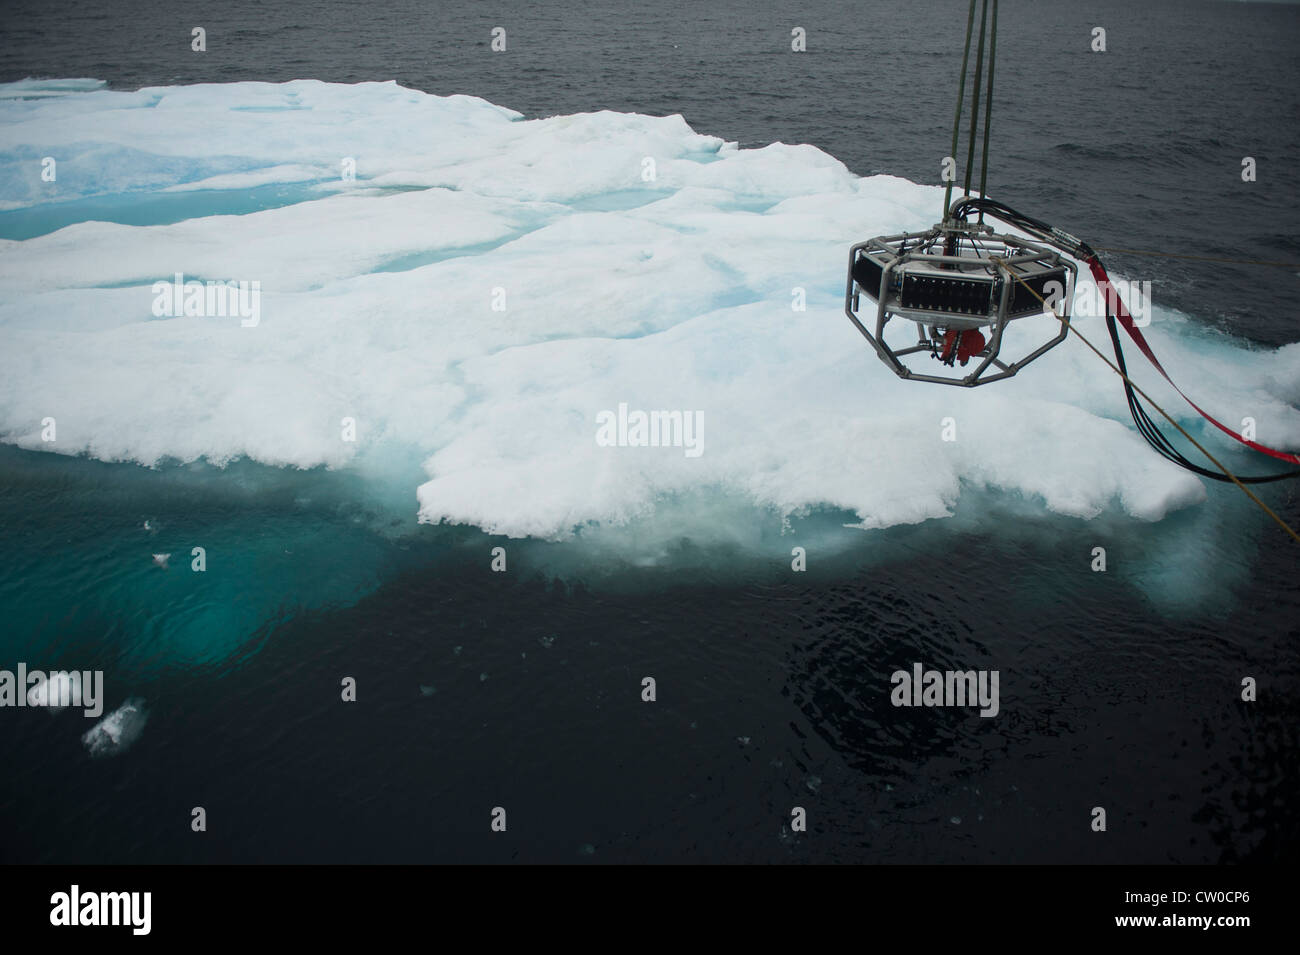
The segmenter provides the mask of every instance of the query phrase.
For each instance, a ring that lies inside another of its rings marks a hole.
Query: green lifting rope
[[[986,45],[988,49],[988,69],[984,99],[983,147],[980,166],[979,193],[982,198],[986,193],[989,140],[996,55],[996,39],[998,15],[998,0],[992,0],[992,21],[990,29],[989,18],[990,0],[981,0],[980,28],[976,48],[976,61],[974,74],[968,148],[964,182],[964,194],[970,197],[975,155],[975,142],[977,133],[984,59]],[[966,35],[952,135],[951,156],[954,162],[957,154],[969,64],[969,56],[974,29],[976,0],[970,0]],[[955,175],[946,179],[943,219],[947,221]]]

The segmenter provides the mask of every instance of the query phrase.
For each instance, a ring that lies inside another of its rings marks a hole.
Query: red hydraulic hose
[[[1106,271],[1098,259],[1094,256],[1086,259],[1100,291],[1106,296],[1105,301],[1114,303],[1116,317],[1135,344],[1174,389],[1205,419],[1235,440],[1255,450],[1293,464],[1300,465],[1300,456],[1271,448],[1244,437],[1225,425],[1201,408],[1177,386],[1158,360],[1112,284]]]

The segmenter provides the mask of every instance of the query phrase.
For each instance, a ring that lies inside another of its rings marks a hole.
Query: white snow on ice
[[[617,524],[652,514],[664,501],[704,491],[789,516],[825,506],[852,511],[865,529],[949,516],[966,486],[1025,496],[1054,513],[1090,518],[1112,509],[1148,522],[1204,499],[1202,482],[1152,454],[1133,429],[1115,376],[1073,339],[1009,382],[971,391],[899,381],[879,362],[841,312],[848,246],[871,235],[928,227],[937,219],[942,190],[887,176],[860,178],[814,146],[777,144],[749,150],[692,131],[683,119],[602,112],[531,120],[471,96],[433,96],[391,84],[247,83],[110,91],[90,80],[0,85],[0,215],[37,215],[122,196],[189,202],[181,222],[136,225],[84,220],[30,239],[0,241],[0,439],[27,448],[145,463],[247,457],[278,467],[354,467],[384,480],[385,462],[419,457],[428,479],[408,490],[422,520],[475,524],[491,532],[561,539],[589,523]],[[1300,344],[1270,352],[1246,347],[1157,306],[1148,337],[1175,379],[1225,422],[1255,417],[1261,441],[1300,448]],[[701,412],[705,453],[689,458],[678,448],[599,447],[596,416],[625,402],[632,409]],[[254,328],[228,317],[154,317],[152,283],[184,278],[260,282],[260,323]],[[228,216],[250,189],[275,184],[305,187],[293,204]],[[1151,373],[1134,369],[1151,394],[1190,423],[1195,414]],[[1053,318],[1019,321],[1015,337],[1047,337]],[[1102,321],[1080,318],[1078,327],[1104,347]],[[41,181],[44,156],[57,159],[57,181]],[[943,418],[956,419],[957,441],[940,441]],[[342,418],[357,420],[357,441],[341,440]],[[44,418],[57,420],[57,441],[42,441]],[[794,288],[806,289],[807,311],[791,309]],[[357,182],[339,176],[350,157]]]

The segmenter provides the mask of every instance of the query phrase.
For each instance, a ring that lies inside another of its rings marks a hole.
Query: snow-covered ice
[[[899,381],[879,362],[842,313],[847,247],[865,237],[933,225],[942,190],[887,176],[860,178],[814,146],[778,144],[747,150],[692,130],[683,119],[599,112],[533,120],[471,96],[434,96],[390,84],[248,83],[110,91],[89,80],[0,84],[0,219],[22,215],[34,237],[0,241],[0,439],[23,447],[139,463],[247,458],[275,466],[350,468],[391,482],[393,461],[423,460],[425,476],[408,498],[422,520],[475,524],[491,532],[561,539],[587,524],[619,524],[650,515],[666,500],[703,492],[788,515],[826,506],[852,512],[863,529],[947,517],[966,487],[1022,496],[1055,513],[1088,518],[1113,510],[1147,522],[1204,499],[1202,482],[1151,453],[1133,429],[1115,376],[1073,339],[1010,381],[971,391]],[[1223,421],[1254,417],[1260,441],[1300,448],[1300,344],[1265,352],[1208,331],[1157,304],[1147,334],[1172,376]],[[703,454],[688,457],[680,447],[604,447],[596,441],[598,415],[620,407],[697,413],[703,422]],[[155,287],[180,273],[185,280],[259,283],[260,318],[252,328],[235,316],[155,315]],[[1133,372],[1156,398],[1191,424],[1195,413],[1144,368]],[[1016,336],[1049,337],[1053,318],[1019,321]],[[1104,345],[1102,321],[1080,318],[1078,328]],[[957,441],[941,441],[941,420],[954,418]],[[56,181],[42,180],[43,158],[56,160]],[[807,310],[794,311],[795,289],[805,291]]]

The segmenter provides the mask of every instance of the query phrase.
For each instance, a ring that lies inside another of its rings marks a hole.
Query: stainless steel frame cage
[[[995,233],[983,225],[950,222],[923,232],[877,237],[851,247],[845,305],[846,314],[883,360],[900,377],[911,380],[971,387],[1008,378],[1064,340],[1068,336],[1069,311],[1077,276],[1077,266],[1051,248],[1019,237]],[[986,347],[975,356],[979,364],[966,375],[925,374],[910,368],[900,359],[922,351],[937,356],[946,331],[970,329],[988,331]],[[1005,328],[1014,318],[1043,313],[1044,305],[1025,285],[1049,301],[1057,300],[1064,309],[1058,335],[1020,359],[1006,363],[999,357]],[[885,325],[895,316],[917,323],[918,344],[896,350],[884,341]],[[874,336],[859,317],[860,295],[864,293],[877,304]],[[1064,286],[1060,291],[1051,287],[1054,281]]]

